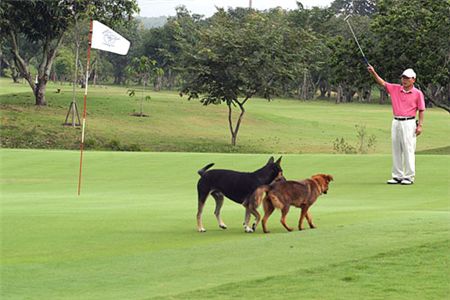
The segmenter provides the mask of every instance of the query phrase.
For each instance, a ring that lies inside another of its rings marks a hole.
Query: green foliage
[[[342,101],[351,102],[354,94],[361,90],[370,90],[372,83],[368,75],[364,60],[360,52],[347,24],[342,17],[335,20],[340,23],[340,34],[335,37],[328,39],[328,45],[331,50],[328,62],[329,62],[330,73],[329,78],[330,82],[341,89],[337,93],[341,92],[343,97]],[[368,29],[370,21],[369,17],[352,17],[349,21],[354,29],[361,47],[366,50],[365,53],[370,62],[370,52],[366,51],[372,48],[369,31]]]
[[[366,126],[364,125],[355,125],[356,131],[357,131],[357,135],[358,143],[357,142],[358,148],[358,153],[363,154],[367,154],[369,150],[374,149],[375,147],[376,141],[376,137],[374,134],[370,135],[367,133]]]
[[[270,103],[261,98],[255,98],[247,104],[246,125],[240,132],[240,143],[234,150],[229,144],[229,134],[224,124],[226,114],[222,106],[204,106],[194,101],[183,101],[176,92],[152,92],[152,103],[144,102],[144,111],[152,113],[150,118],[138,118],[130,116],[130,112],[138,111],[136,105],[139,98],[130,102],[126,87],[102,86],[90,85],[88,94],[87,107],[86,139],[96,140],[96,150],[108,149],[105,145],[113,139],[120,141],[122,145],[139,144],[143,151],[254,153],[333,153],[333,142],[336,137],[342,137],[353,145],[356,144],[355,124],[365,124],[368,134],[375,134],[377,138],[376,149],[369,153],[384,154],[391,154],[390,126],[387,120],[392,113],[391,105],[380,105],[352,103],[336,105],[332,102],[318,101],[307,102],[276,98]],[[2,126],[0,133],[0,148],[42,148],[79,150],[80,130],[62,125],[72,99],[72,87],[50,82],[48,88],[49,106],[38,109],[32,103],[33,96],[24,83],[14,84],[10,79],[0,78],[0,122]],[[426,113],[426,124],[423,134],[418,138],[417,151],[427,151],[432,154],[433,149],[441,149],[435,154],[448,154],[448,137],[450,133],[448,114],[440,109],[428,109]],[[77,99],[83,99],[83,90],[78,90]],[[53,93],[57,88],[61,88],[61,93]],[[23,134],[35,128],[35,133]],[[140,95],[138,86],[136,97]]]
[[[8,41],[11,46],[18,69],[21,74],[28,82],[35,95],[35,105],[46,105],[45,94],[47,83],[56,54],[62,42],[63,37],[70,27],[74,25],[76,19],[90,17],[103,22],[108,25],[124,23],[125,16],[130,16],[138,10],[137,2],[133,0],[106,0],[47,1],[39,0],[22,1],[4,0],[0,2],[0,28],[2,37],[7,36]],[[37,51],[42,51],[38,69],[38,81],[36,85],[29,70],[28,62],[21,55],[21,50],[18,40],[19,34],[23,34],[28,40],[39,45]]]
[[[126,145],[122,145],[120,141],[119,140],[113,139],[106,144],[106,149],[109,149],[113,151],[141,151],[141,149],[139,145],[137,144]]]
[[[75,68],[75,58],[73,54],[70,50],[66,48],[63,48],[58,51],[58,55],[56,56],[54,64],[54,68],[56,73],[60,78],[62,80],[68,79],[70,80],[73,76],[73,75]]]
[[[338,153],[349,154],[355,154],[356,152],[356,151],[355,147],[351,145],[347,142],[345,140],[342,136],[340,139],[338,138],[337,137],[333,143],[333,150]]]
[[[144,96],[145,92],[145,88],[150,78],[154,76],[163,76],[164,70],[156,66],[157,62],[156,61],[144,56],[139,57],[141,58],[134,58],[128,68],[128,72],[133,75],[143,80],[142,93],[140,109],[140,115],[143,116],[143,101],[152,99],[150,96]],[[135,95],[135,90],[129,90],[129,96],[131,97]]]
[[[367,154],[371,150],[375,150],[376,141],[376,137],[374,134],[370,135],[367,132],[365,125],[355,125],[356,130],[357,134],[356,133],[357,141],[355,146],[348,143],[343,137],[334,139],[336,140],[333,143],[333,149],[336,153],[349,154]]]
[[[377,47],[377,64],[380,74],[384,74],[386,81],[397,81],[402,71],[407,68],[414,68],[417,74],[417,81],[429,100],[450,112],[449,92],[450,88],[450,62],[449,58],[450,46],[448,35],[448,28],[450,28],[450,1],[446,0],[440,1],[431,1],[413,0],[409,1],[387,0],[380,0],[378,4],[379,12],[374,18],[371,24],[371,28],[376,35]]]
[[[377,0],[334,0],[331,5],[330,10],[334,12],[335,14],[339,15],[343,15],[345,16],[350,15],[371,16],[376,12]]]
[[[210,19],[209,26],[198,32],[192,42],[186,41],[187,58],[184,66],[187,71],[183,92],[188,94],[190,99],[200,97],[202,103],[206,105],[224,102],[230,105],[236,101],[245,101],[256,94],[269,100],[280,91],[282,84],[294,80],[294,76],[302,66],[303,50],[308,42],[308,36],[301,31],[291,27],[281,11],[276,10],[266,14],[243,10],[238,19],[233,13],[220,10]]]
[[[227,11],[220,9],[214,16],[209,19],[208,26],[195,30],[191,39],[184,39],[183,47],[185,55],[184,66],[185,71],[182,92],[188,95],[188,99],[199,98],[204,105],[225,103],[230,107],[228,116],[231,135],[231,144],[236,145],[237,136],[245,110],[243,105],[256,94],[270,101],[274,95],[281,94],[284,87],[295,79],[295,75],[299,73],[302,65],[305,46],[309,40],[309,35],[300,30],[293,28],[281,10],[274,10],[267,13],[259,13],[253,10],[241,9]],[[240,114],[235,125],[232,124],[232,106],[239,106]]]
[[[62,46],[71,48],[74,40],[80,40],[80,53],[86,53],[89,17],[93,17],[111,27],[131,41],[132,46],[127,56],[92,51],[92,69],[98,83],[128,84],[137,78],[126,70],[131,67],[133,58],[150,57],[164,71],[149,78],[155,89],[182,90],[190,96],[200,98],[205,104],[225,102],[232,105],[256,95],[269,99],[278,95],[308,99],[316,99],[318,88],[322,97],[336,93],[340,102],[354,101],[357,93],[359,101],[369,102],[372,82],[344,18],[348,14],[352,14],[350,21],[367,58],[389,82],[397,81],[402,70],[412,66],[418,73],[417,84],[424,92],[428,101],[450,112],[449,81],[450,77],[448,31],[450,25],[449,14],[450,1],[394,0],[335,0],[329,8],[305,8],[299,1],[297,9],[288,11],[276,8],[261,12],[244,8],[221,10],[209,18],[190,13],[183,5],[177,8],[175,17],[169,17],[164,25],[150,29],[142,28],[142,18],[134,21],[130,16],[138,10],[137,1],[107,0],[44,1],[40,0],[20,1],[3,0],[0,4],[0,40],[3,65],[10,65],[8,72],[17,81],[19,71],[36,93],[36,104],[45,103],[44,90],[52,69],[66,73],[70,62],[60,55],[52,66],[53,57]],[[38,72],[38,90],[33,82]],[[15,52],[14,41],[20,46]],[[18,58],[15,69],[14,56]],[[79,26],[73,27],[76,19]]]
[[[159,68],[155,65],[157,64],[156,60],[150,59],[151,58],[144,56],[142,56],[139,58],[136,57],[132,59],[130,64],[128,66],[127,70],[132,76],[136,76],[146,81],[147,82],[149,78],[153,75],[159,75],[163,73],[162,69]]]

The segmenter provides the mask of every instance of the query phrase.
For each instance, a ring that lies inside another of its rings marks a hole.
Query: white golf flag
[[[128,51],[130,46],[130,42],[107,26],[97,21],[93,21],[93,27],[91,47],[97,49],[115,53],[122,55],[126,55]]]

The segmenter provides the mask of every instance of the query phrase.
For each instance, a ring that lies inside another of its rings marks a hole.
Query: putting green
[[[204,221],[207,233],[196,233],[196,194],[197,170],[213,161],[216,167],[252,171],[264,164],[270,155],[171,153],[86,152],[81,196],[76,196],[79,153],[71,151],[15,150],[2,149],[1,154],[1,295],[3,299],[209,299],[227,299],[234,297],[249,299],[307,298],[312,299],[444,299],[450,292],[449,281],[449,155],[421,155],[417,157],[417,179],[413,186],[389,186],[384,183],[390,176],[391,155],[285,155],[282,161],[285,177],[295,179],[304,178],[316,173],[329,173],[335,177],[328,194],[321,196],[311,210],[317,229],[287,233],[279,222],[279,212],[275,212],[268,223],[272,233],[264,235],[259,227],[255,234],[244,234],[242,225],[244,209],[231,201],[225,201],[222,216],[229,229],[220,230],[213,215],[214,203],[210,197],[205,208]],[[287,222],[295,226],[300,212],[292,208]]]

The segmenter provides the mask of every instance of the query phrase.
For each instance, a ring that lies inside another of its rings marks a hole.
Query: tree
[[[195,33],[198,27],[206,21],[202,21],[203,16],[195,14],[191,15],[189,11],[183,6],[176,7],[176,16],[168,18],[167,23],[161,28],[154,28],[145,34],[143,39],[144,51],[144,55],[151,57],[156,60],[158,64],[164,71],[164,78],[161,76],[158,77],[154,85],[157,90],[161,89],[163,86],[171,90],[176,84],[176,79],[179,79],[179,75],[183,72],[184,68],[181,61],[184,54],[183,41],[193,42],[196,38]]]
[[[358,93],[362,101],[368,101],[370,97],[370,92],[372,83],[369,79],[365,63],[360,52],[346,23],[342,17],[332,19],[335,26],[335,32],[339,31],[339,35],[333,38],[329,39],[328,44],[331,50],[328,60],[330,69],[330,73],[329,77],[331,82],[337,90],[338,94],[336,102],[351,102],[354,95]],[[368,17],[356,16],[352,18],[352,26],[356,29],[355,34],[358,35],[358,40],[362,47],[367,50],[365,54],[370,58],[370,54],[369,50],[372,48],[371,39],[369,32],[369,21]],[[364,35],[360,34],[363,31]]]
[[[13,49],[11,41],[8,36],[0,25],[0,45],[3,56],[3,61],[6,67],[10,68],[11,76],[14,82],[18,82],[18,80],[21,76]],[[25,36],[19,33],[16,39],[17,43],[20,44],[22,57],[26,64],[31,64],[35,62],[37,57],[42,55],[41,51],[38,47],[37,43],[32,41],[27,40]]]
[[[298,28],[309,34],[311,41],[307,44],[308,48],[308,55],[305,55],[305,67],[298,76],[298,96],[302,99],[313,99],[318,88],[320,89],[320,96],[325,96],[326,92],[331,89],[329,82],[329,72],[328,60],[331,51],[327,45],[327,40],[330,38],[326,35],[330,28],[330,19],[335,18],[330,9],[323,9],[316,7],[310,9],[306,9],[298,2],[298,9],[289,12],[288,17],[290,21]]]
[[[239,129],[245,112],[244,106],[249,99],[256,95],[260,95],[268,100],[281,91],[284,83],[295,79],[294,74],[301,69],[303,33],[298,31],[289,30],[290,26],[283,10],[276,10],[269,13],[259,13],[252,10],[244,9],[241,14],[229,13],[221,8],[197,34],[190,42],[186,42],[185,52],[187,56],[184,62],[186,71],[184,85],[181,92],[189,95],[189,99],[198,98],[204,105],[225,103],[228,107],[228,122],[231,135],[231,144],[235,146]],[[233,107],[238,107],[240,111],[237,121],[233,125],[232,116]]]
[[[156,61],[144,56],[143,56],[139,58],[134,58],[128,68],[128,72],[136,76],[142,80],[142,95],[140,105],[140,113],[134,115],[139,116],[146,116],[143,112],[143,105],[146,85],[147,85],[150,78],[155,75],[161,76],[164,71],[156,66]],[[130,93],[134,95],[134,92]]]
[[[340,15],[344,15],[346,16],[351,14],[352,15],[369,16],[373,15],[376,11],[376,0],[335,0],[331,5],[330,9],[336,13],[334,14]]]
[[[448,36],[448,30],[450,26],[450,1],[432,1],[412,0],[408,1],[392,0],[380,0],[378,5],[379,13],[373,18],[372,29],[376,36],[378,51],[377,63],[380,72],[387,81],[396,81],[404,69],[413,67],[418,75],[417,83],[424,93],[427,101],[450,112],[450,46]]]
[[[141,41],[140,31],[138,29],[140,23],[136,20],[132,20],[122,24],[118,24],[115,28],[118,32],[129,40],[133,46],[130,49],[128,55],[118,55],[114,53],[109,52],[100,54],[101,56],[107,59],[111,63],[113,68],[114,84],[124,84],[126,80],[126,68],[130,63],[132,57],[139,57],[140,53],[139,52]]]
[[[135,0],[69,0],[53,1],[35,0],[25,1],[3,0],[0,4],[0,21],[1,35],[7,37],[11,44],[16,64],[22,77],[26,79],[34,93],[36,105],[46,105],[45,94],[46,86],[55,57],[64,37],[65,33],[74,22],[76,16],[83,16],[87,15],[107,24],[124,21],[125,17],[129,17],[139,9]],[[22,56],[19,41],[19,34],[23,34],[29,41],[36,43],[36,52],[42,50],[42,55],[39,61],[37,80],[35,85],[26,60]]]
[[[72,53],[70,49],[66,48],[61,48],[61,49],[58,53],[56,59],[55,57],[54,70],[58,78],[61,82],[64,81],[72,76],[75,68],[75,58]]]

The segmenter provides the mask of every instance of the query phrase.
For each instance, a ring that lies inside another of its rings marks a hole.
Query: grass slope
[[[332,153],[334,140],[343,138],[354,147],[357,143],[355,124],[367,127],[366,140],[371,134],[376,136],[375,150],[371,153],[386,154],[391,153],[390,136],[390,127],[392,116],[390,105],[367,104],[336,104],[324,101],[306,101],[274,99],[271,103],[259,98],[252,99],[245,105],[246,113],[239,131],[237,148],[230,147],[230,133],[228,127],[228,112],[225,105],[202,106],[198,101],[187,101],[186,97],[182,98],[175,92],[150,92],[152,99],[144,104],[144,112],[150,116],[142,119],[129,115],[139,109],[140,94],[134,98],[129,98],[125,87],[89,87],[87,111],[86,149],[94,149],[186,152],[295,153]],[[62,126],[72,97],[72,86],[50,83],[47,92],[48,107],[36,107],[29,87],[25,84],[12,84],[8,79],[0,78],[0,116],[2,127],[0,134],[1,147],[6,148],[79,149],[80,130]],[[450,120],[447,112],[440,109],[430,109],[426,111],[424,131],[417,144],[418,151],[430,154],[450,154],[450,147],[448,139],[450,135]],[[82,90],[78,90],[78,104],[82,106]],[[61,88],[61,93],[55,93],[57,88]]]
[[[264,235],[259,227],[255,234],[244,234],[242,226],[243,208],[229,201],[224,202],[223,217],[230,229],[219,230],[213,215],[214,206],[211,198],[206,204],[204,219],[207,232],[199,235],[195,228],[197,170],[210,162],[216,162],[216,168],[229,168],[251,171],[265,163],[269,155],[165,153],[86,152],[82,196],[76,197],[79,153],[67,151],[18,150],[1,150],[1,295],[3,299],[227,299],[234,297],[244,299],[292,299],[296,298],[323,299],[444,299],[449,293],[449,196],[450,176],[448,170],[449,156],[422,155],[417,158],[417,181],[413,186],[389,186],[384,183],[390,174],[390,155],[287,155],[282,159],[286,178],[304,178],[321,171],[336,176],[327,195],[321,196],[311,211],[318,229],[287,233],[279,222],[279,211],[268,221],[272,234]],[[288,219],[289,224],[297,224],[299,212],[293,208]]]

